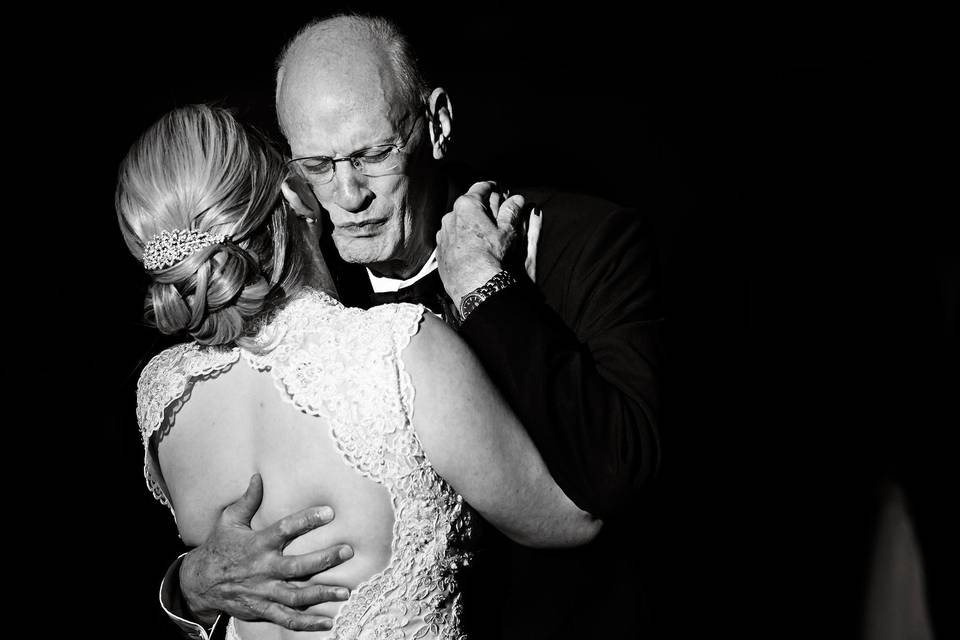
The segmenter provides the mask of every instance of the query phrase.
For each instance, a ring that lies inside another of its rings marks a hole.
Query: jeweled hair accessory
[[[213,235],[203,231],[196,230],[179,229],[172,231],[164,230],[154,236],[145,244],[143,254],[143,263],[146,270],[156,271],[172,266],[195,252],[212,245],[220,244],[230,238],[224,234]]]

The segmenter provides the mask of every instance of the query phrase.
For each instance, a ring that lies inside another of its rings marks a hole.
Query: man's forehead
[[[298,103],[296,108],[290,112],[284,127],[291,148],[297,155],[337,155],[350,153],[372,145],[395,142],[403,132],[403,126],[409,119],[400,104],[339,102],[332,100],[318,100]]]
[[[336,57],[331,59],[308,61],[301,61],[285,71],[278,94],[278,115],[291,147],[339,146],[357,144],[373,144],[398,134],[409,110],[402,99],[395,76],[389,69],[370,59],[359,60],[347,66],[342,58]]]

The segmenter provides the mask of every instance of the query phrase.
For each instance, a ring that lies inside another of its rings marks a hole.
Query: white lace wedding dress
[[[187,402],[194,383],[234,366],[249,366],[272,377],[280,395],[306,414],[322,417],[317,429],[327,426],[345,464],[388,489],[394,513],[390,560],[386,568],[358,585],[336,615],[332,637],[340,639],[379,640],[461,639],[459,573],[470,562],[471,511],[461,498],[432,468],[411,425],[414,389],[398,355],[418,329],[424,307],[407,304],[385,305],[366,311],[344,307],[326,294],[307,289],[262,322],[256,337],[259,345],[276,345],[263,355],[239,348],[210,348],[191,343],[170,348],[156,356],[143,371],[138,386],[138,416],[145,452],[145,477],[154,496],[173,510],[160,471],[149,444],[152,433],[164,428],[181,403]]]

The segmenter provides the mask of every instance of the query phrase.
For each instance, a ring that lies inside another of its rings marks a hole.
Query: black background
[[[944,585],[952,577],[944,560],[948,526],[946,429],[958,425],[957,333],[958,243],[948,224],[956,209],[941,199],[953,145],[947,134],[949,64],[937,17],[800,11],[672,14],[641,9],[634,15],[593,3],[585,10],[518,11],[516,5],[490,5],[470,11],[438,5],[410,10],[356,3],[323,7],[385,11],[412,34],[433,83],[451,91],[455,115],[455,157],[508,184],[544,183],[594,193],[643,210],[656,228],[666,302],[668,356],[663,471],[649,498],[650,575],[639,576],[652,596],[653,623],[636,637],[684,637],[703,632],[753,636],[852,637],[857,633],[875,509],[887,481],[905,487],[926,552],[936,623],[947,625]],[[144,278],[122,244],[112,203],[116,167],[139,132],[173,106],[204,100],[226,104],[273,132],[273,60],[288,37],[315,12],[278,6],[256,13],[167,5],[156,9],[65,16],[58,70],[51,77],[45,167],[73,178],[65,206],[83,221],[71,229],[69,270],[56,258],[37,271],[61,293],[45,333],[78,365],[58,383],[74,409],[45,408],[41,422],[68,431],[68,482],[56,484],[76,523],[57,543],[77,573],[68,597],[91,614],[103,637],[176,637],[155,599],[160,576],[180,549],[170,514],[151,499],[143,483],[134,394],[137,372],[158,343],[139,323]],[[63,147],[73,150],[68,168],[50,159]],[[557,610],[578,611],[575,595]]]

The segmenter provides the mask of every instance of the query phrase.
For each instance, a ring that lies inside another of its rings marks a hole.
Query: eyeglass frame
[[[421,110],[415,118],[405,140],[400,143],[389,143],[367,147],[340,157],[333,157],[324,155],[306,156],[288,159],[285,164],[299,174],[306,180],[310,181],[309,172],[301,169],[297,162],[304,160],[329,160],[332,165],[332,170],[328,181],[320,183],[314,183],[321,187],[332,183],[336,174],[336,162],[350,161],[355,170],[367,177],[378,177],[391,174],[387,173],[377,176],[371,176],[365,173],[353,162],[362,161],[362,156],[372,150],[389,147],[393,148],[392,153],[400,154],[410,141],[414,133],[419,120],[425,116]]]

